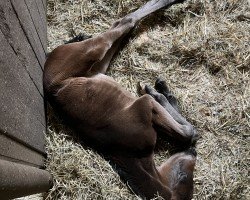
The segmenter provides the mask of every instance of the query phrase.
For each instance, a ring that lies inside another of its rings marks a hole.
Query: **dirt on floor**
[[[137,95],[137,82],[153,83],[158,76],[164,78],[171,89],[178,99],[183,114],[197,129],[202,138],[198,142],[197,146],[198,158],[194,175],[195,190],[193,199],[216,199],[245,200],[250,199],[249,159],[250,137],[250,80],[249,76],[250,62],[250,0],[188,0],[184,4],[171,7],[147,18],[135,29],[125,47],[112,62],[108,74],[128,90]],[[51,109],[48,115],[49,123],[47,135],[47,170],[54,176],[54,187],[46,194],[45,199],[138,199],[119,178],[107,161],[91,150],[80,145],[68,135],[69,130],[57,118]],[[134,10],[146,2],[145,0],[48,0],[48,47],[49,51],[80,32],[85,34],[94,36],[108,29],[115,20]],[[158,165],[169,157],[169,152],[165,149],[158,152],[154,157]]]

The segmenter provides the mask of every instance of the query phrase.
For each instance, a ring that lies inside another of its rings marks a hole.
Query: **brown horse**
[[[193,172],[196,158],[196,154],[193,149],[180,153],[175,154],[171,157],[159,167],[156,167],[153,159],[155,144],[156,146],[157,132],[159,131],[185,144],[191,144],[197,137],[196,131],[190,123],[185,120],[178,111],[175,98],[171,94],[168,89],[165,82],[160,79],[156,81],[155,90],[147,85],[143,90],[146,94],[138,98],[129,93],[110,77],[104,75],[108,67],[113,56],[118,50],[124,37],[133,29],[139,20],[152,13],[162,8],[168,7],[174,4],[181,3],[185,0],[152,0],[134,12],[115,22],[109,30],[93,38],[78,42],[71,43],[59,46],[49,56],[45,64],[44,73],[44,87],[45,93],[50,103],[62,116],[66,123],[70,125],[80,137],[84,141],[88,143],[91,147],[109,158],[116,168],[121,177],[128,183],[135,193],[147,199],[152,198],[157,194],[161,196],[165,199],[191,199],[193,191]]]

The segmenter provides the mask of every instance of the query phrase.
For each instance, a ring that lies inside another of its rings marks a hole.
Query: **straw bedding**
[[[164,78],[178,99],[183,114],[197,129],[202,138],[198,142],[197,146],[198,158],[194,175],[195,188],[194,199],[250,199],[249,176],[250,92],[249,70],[250,66],[250,0],[188,0],[187,2],[157,13],[146,19],[135,29],[125,47],[114,59],[108,73],[112,77],[128,90],[137,95],[136,88],[138,82],[142,82],[152,84],[158,76]],[[81,145],[69,135],[69,131],[50,109],[48,116],[48,131],[46,136],[48,157],[46,165],[54,178],[54,187],[45,195],[45,199],[138,199],[119,178],[108,163],[93,151]],[[93,36],[108,29],[114,20],[119,18],[139,7],[147,1],[136,0],[111,0],[107,1],[97,0],[48,0],[48,47],[49,51],[80,32]],[[169,157],[169,151],[163,148],[154,155],[158,165]]]

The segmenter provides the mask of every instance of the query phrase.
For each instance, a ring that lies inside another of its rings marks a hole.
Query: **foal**
[[[104,75],[108,67],[113,56],[119,48],[122,40],[135,26],[137,22],[146,16],[162,8],[185,1],[183,0],[151,0],[134,12],[115,22],[109,30],[93,38],[78,42],[71,43],[59,46],[50,54],[45,64],[44,73],[44,88],[46,96],[51,104],[62,116],[66,123],[70,125],[80,137],[85,142],[102,154],[109,157],[111,161],[115,166],[120,176],[128,183],[135,193],[146,199],[152,198],[157,194],[161,196],[165,199],[191,199],[193,187],[193,173],[196,154],[194,150],[190,150],[176,154],[171,157],[159,167],[156,167],[153,159],[154,149],[156,143],[157,133],[159,130],[165,134],[183,143],[189,144],[196,139],[197,135],[192,125],[184,119],[178,111],[175,98],[170,93],[164,81],[157,79],[155,87],[157,91],[147,85],[143,90],[148,94],[145,94],[139,98],[135,97],[124,89],[110,77]]]

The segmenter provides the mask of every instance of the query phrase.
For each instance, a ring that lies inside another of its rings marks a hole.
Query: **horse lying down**
[[[44,91],[49,102],[58,112],[69,126],[79,135],[80,139],[88,144],[94,149],[111,160],[120,176],[125,180],[135,193],[143,198],[149,199],[158,195],[168,200],[191,199],[193,192],[193,172],[197,155],[193,148],[173,155],[160,166],[156,167],[153,158],[157,137],[159,132],[171,137],[177,141],[190,145],[197,140],[197,134],[193,126],[179,113],[175,98],[171,93],[163,80],[157,78],[154,89],[146,85],[142,90],[144,94],[140,97],[135,97],[123,88],[113,79],[105,74],[112,58],[119,49],[122,41],[141,19],[158,10],[185,1],[183,0],[151,0],[137,10],[114,22],[110,29],[98,36],[81,41],[68,43],[58,47],[50,53],[44,68]]]

